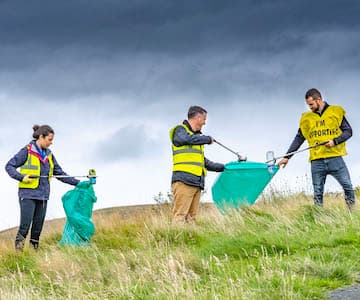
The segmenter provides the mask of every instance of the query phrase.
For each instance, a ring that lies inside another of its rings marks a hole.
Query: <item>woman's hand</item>
[[[32,175],[28,174],[24,176],[22,180],[23,183],[31,183],[33,179],[29,177]]]

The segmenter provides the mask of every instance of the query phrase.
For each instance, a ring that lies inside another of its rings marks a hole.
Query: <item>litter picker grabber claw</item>
[[[247,157],[245,156],[241,156],[239,153],[232,150],[226,146],[214,139],[213,140],[213,141],[224,148],[237,156],[239,162],[243,161],[247,161]]]
[[[324,141],[326,142],[319,143],[300,150],[295,151],[287,153],[283,155],[276,157],[275,156],[274,151],[270,151],[266,152],[266,161],[265,163],[270,165],[274,165],[278,159],[283,158],[287,156],[296,154],[310,149],[318,147],[324,145],[328,143],[328,141]]]
[[[95,184],[96,183],[96,179],[97,177],[95,169],[90,169],[88,175],[53,175],[50,177],[59,178],[89,178],[91,184]],[[29,178],[47,178],[50,176],[43,175],[37,176],[39,175],[30,175]]]

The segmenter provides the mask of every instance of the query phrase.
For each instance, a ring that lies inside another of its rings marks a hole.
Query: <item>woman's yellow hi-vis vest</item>
[[[340,136],[342,132],[340,128],[343,119],[345,115],[345,111],[342,107],[329,105],[321,116],[311,111],[303,113],[300,122],[300,128],[303,135],[308,142],[309,146],[313,146],[317,144],[331,140]],[[310,161],[317,159],[333,157],[347,155],[345,143],[341,143],[330,148],[323,146],[321,146],[310,149]]]
[[[186,145],[178,147],[172,143],[173,161],[173,171],[180,171],[190,173],[197,176],[201,176],[202,174],[206,175],[205,163],[204,152],[204,145]],[[194,134],[186,125],[182,124],[176,126],[170,130],[170,138],[172,142],[175,129],[181,125],[190,135]]]
[[[28,156],[27,160],[24,165],[20,167],[20,173],[24,175],[33,175],[40,176],[40,159],[36,156],[28,152]],[[35,189],[39,186],[40,178],[33,178],[30,183],[19,182],[19,188],[24,188]],[[49,176],[49,182],[53,174],[54,166],[52,156],[51,152],[48,158],[49,163],[50,167]]]

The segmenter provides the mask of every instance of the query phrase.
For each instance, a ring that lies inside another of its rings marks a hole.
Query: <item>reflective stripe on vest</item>
[[[205,163],[204,152],[204,145],[186,145],[178,147],[172,143],[173,159],[173,171],[180,171],[190,173],[197,176],[201,176],[202,174],[206,175]],[[170,135],[171,143],[173,138],[175,130],[177,127],[181,126],[191,135],[195,134],[185,125],[183,124],[176,126],[170,130]]]
[[[345,114],[345,112],[343,108],[339,106],[334,106],[332,105],[327,107],[327,108],[321,116],[311,111],[309,112],[303,113],[300,122],[300,128],[303,135],[310,145],[311,146],[337,138],[342,134],[340,127]],[[345,143],[341,143],[333,147],[329,147],[321,146],[310,149],[310,161],[317,159],[333,157],[347,155]]]
[[[24,165],[20,167],[20,173],[24,175],[33,175],[40,176],[41,169],[40,166],[41,163],[39,158],[35,155],[32,154],[28,152],[28,156],[27,160]],[[39,186],[40,178],[33,178],[30,183],[19,182],[19,188],[24,188],[35,189]],[[54,165],[52,157],[52,156],[51,152],[48,157],[49,167],[50,165],[49,178],[49,182],[51,179],[52,174],[53,176]]]

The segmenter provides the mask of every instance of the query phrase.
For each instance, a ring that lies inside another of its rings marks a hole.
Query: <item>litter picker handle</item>
[[[264,163],[275,163],[278,159],[286,157],[290,155],[293,155],[301,152],[327,144],[330,141],[324,141],[326,142],[319,143],[300,150],[298,150],[284,154],[284,155],[276,157],[274,157],[274,153],[273,151],[269,151],[266,153],[270,156],[272,155],[272,159],[271,160],[269,156],[268,158],[267,156],[267,161]]]
[[[219,145],[229,151],[237,156],[239,162],[244,161],[248,160],[247,159],[247,157],[246,156],[242,156],[238,153],[229,148],[213,138],[213,142],[217,143]]]
[[[32,179],[37,178],[47,178],[51,177],[56,178],[95,178],[98,176],[94,175],[54,175],[50,176],[42,175],[31,175],[28,177]]]
[[[319,143],[312,146],[310,146],[301,150],[294,151],[286,154],[283,156],[281,157],[289,156],[287,155],[292,155],[298,153],[320,146],[327,144],[330,141],[324,141],[326,142]],[[280,156],[279,158],[281,158]]]
[[[213,140],[214,142],[226,149],[234,154],[238,156],[239,154],[236,152],[232,150],[226,146],[214,139]]]
[[[53,175],[49,176],[43,175],[31,175],[28,177],[32,179],[39,178],[47,178],[51,177],[58,178],[88,178],[91,184],[96,184],[96,177],[97,179],[96,170],[94,169],[90,169],[88,175]]]

